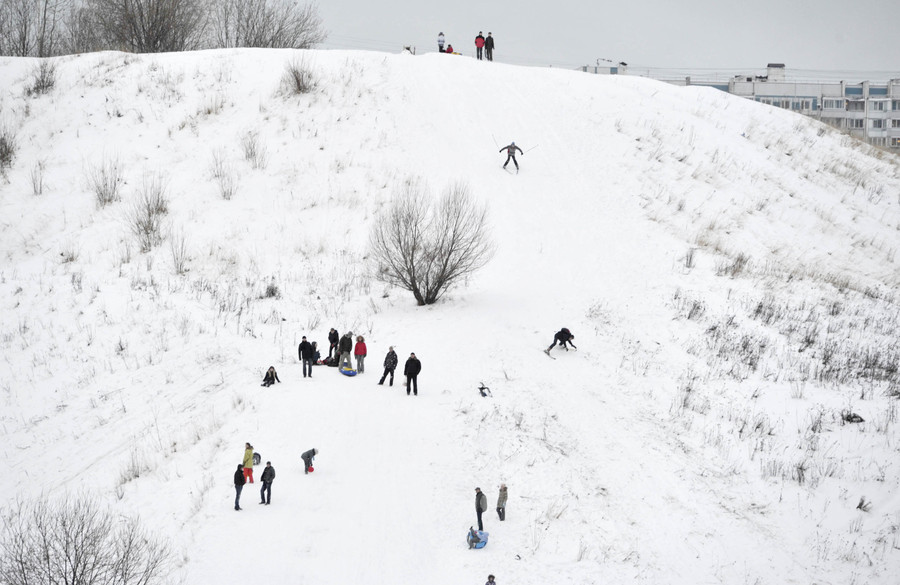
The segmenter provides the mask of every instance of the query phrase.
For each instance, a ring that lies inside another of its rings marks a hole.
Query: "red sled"
[[[314,472],[314,468],[311,466],[308,467],[308,472]]]

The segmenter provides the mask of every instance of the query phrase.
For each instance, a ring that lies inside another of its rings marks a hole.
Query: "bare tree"
[[[0,583],[7,585],[29,585],[35,583],[56,583],[62,585],[153,585],[165,582],[173,566],[171,553],[166,545],[143,531],[136,519],[121,519],[103,511],[85,496],[74,499],[65,499],[54,502],[43,499],[31,502],[21,502],[4,514],[2,535],[0,539]]]
[[[3,0],[0,4],[0,54],[18,56],[48,57],[61,54],[63,45],[63,19],[70,0]]]
[[[206,20],[205,0],[86,0],[84,17],[89,18],[106,48],[124,50],[137,53],[149,53],[192,50],[201,47]]]
[[[426,188],[420,182],[412,180],[406,182],[387,209],[377,218],[370,235],[370,243],[373,259],[377,267],[376,277],[383,282],[411,291],[419,305],[433,304],[461,280],[486,265],[494,255],[494,246],[487,232],[487,208],[475,205],[465,184],[458,183],[449,187],[436,204],[430,204]]]
[[[311,3],[299,4],[291,0],[219,0],[213,4],[210,24],[213,46],[220,48],[251,47],[274,48],[309,48],[324,41],[326,37],[316,4]]]

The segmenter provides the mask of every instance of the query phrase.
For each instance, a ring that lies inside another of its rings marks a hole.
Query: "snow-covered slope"
[[[898,311],[896,249],[900,240],[900,164],[895,156],[866,147],[806,118],[707,89],[674,87],[645,79],[515,67],[444,55],[241,50],[141,56],[107,53],[56,59],[56,86],[46,95],[29,95],[36,60],[0,60],[0,128],[17,148],[0,184],[0,350],[0,415],[5,493],[33,496],[87,491],[122,514],[137,515],[179,552],[179,576],[187,583],[480,583],[492,572],[500,583],[894,583],[900,562],[900,470],[897,466]],[[374,281],[366,260],[369,229],[404,181],[424,179],[434,197],[458,181],[488,207],[498,254],[487,267],[437,305],[417,308],[410,294]],[[366,373],[349,379],[326,367],[303,380],[295,350],[302,334],[324,346],[329,327],[364,335],[370,350]],[[257,507],[254,485],[244,489],[244,512],[233,512],[231,476],[248,440],[277,470],[271,507]],[[132,229],[135,201],[156,186],[166,195],[162,241],[144,253]],[[404,361],[413,350],[423,362],[419,397],[375,384],[389,344]],[[474,487],[488,493],[490,544],[481,551],[467,551],[464,532],[474,523]],[[312,71],[318,87],[299,97],[283,90],[280,80],[291,63]],[[525,151],[518,176],[501,171],[499,148],[513,140]],[[579,352],[541,354],[562,325],[574,331]],[[95,185],[104,174],[122,177],[118,200],[99,206]],[[491,510],[501,481],[509,485],[508,519],[500,524]],[[298,454],[314,446],[322,450],[313,475],[304,476]],[[258,383],[270,364],[284,383],[265,390]],[[841,415],[853,412],[866,422],[845,425]],[[493,390],[491,399],[477,395],[481,380]]]

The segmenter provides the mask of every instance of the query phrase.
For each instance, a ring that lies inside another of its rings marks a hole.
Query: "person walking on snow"
[[[313,467],[313,462],[314,458],[319,452],[317,449],[313,448],[301,454],[301,459],[303,460],[305,468],[305,474],[308,474],[310,469]]]
[[[384,382],[388,375],[390,375],[389,387],[393,385],[395,369],[398,363],[398,359],[393,347],[394,346],[390,346],[383,363],[385,369],[382,377],[378,383],[378,385],[383,385]]]
[[[481,491],[479,487],[476,487],[475,490],[476,494],[475,501],[477,520],[479,531],[483,531],[482,515],[487,509],[487,502],[486,495]]]
[[[443,32],[440,32],[438,36],[438,42],[439,52],[443,53],[444,51],[445,38]]]
[[[367,348],[363,336],[357,336],[354,350],[354,354],[356,359],[358,373],[364,373],[364,363],[367,352]]]
[[[407,379],[406,387],[407,391],[407,395],[410,395],[410,390],[412,385],[413,394],[417,396],[417,377],[421,370],[421,362],[416,358],[415,353],[411,353],[405,364],[404,373]]]
[[[337,331],[332,327],[328,335],[328,339],[330,344],[328,357],[331,358],[332,356],[332,352],[337,350],[339,339],[339,335]]]
[[[243,459],[243,473],[248,483],[254,483],[253,476],[253,447],[249,442],[245,444],[245,451]]]
[[[484,44],[485,50],[485,55],[488,61],[492,61],[492,57],[494,46],[494,39],[491,35],[491,32],[489,32]]]
[[[575,336],[565,327],[555,334],[553,344],[544,351],[548,354],[555,347],[557,343],[560,343],[561,347],[566,349],[568,351],[567,344],[572,346],[573,348],[578,349],[571,341]]]
[[[482,60],[483,52],[483,48],[485,44],[485,39],[482,35],[482,33],[480,30],[478,35],[475,39],[476,52],[476,56],[478,60]]]
[[[266,466],[261,476],[262,486],[260,492],[261,499],[260,504],[269,505],[271,500],[271,485],[275,477],[275,470],[270,461],[266,461]]]
[[[242,490],[246,482],[243,470],[243,465],[237,464],[237,469],[234,475],[234,483],[236,494],[235,498],[234,509],[237,511],[241,510],[239,503]]]
[[[525,154],[520,148],[516,146],[514,141],[508,145],[502,148],[497,152],[501,152],[506,149],[508,157],[506,161],[503,165],[504,170],[511,159],[513,161],[518,173],[519,167],[515,155],[517,151],[523,155]]]
[[[499,490],[499,492],[496,510],[498,514],[500,522],[505,520],[505,509],[508,495],[507,491],[507,487],[505,483],[501,483]]]
[[[342,336],[339,342],[339,347],[338,347],[340,354],[339,367],[344,368],[346,363],[346,369],[352,369],[352,363],[351,356],[353,348],[353,333],[351,331]]]
[[[298,347],[298,351],[299,357],[302,363],[303,377],[306,378],[307,376],[312,377],[312,367],[315,362],[315,350],[312,344],[308,342],[306,336],[303,336],[301,342]]]

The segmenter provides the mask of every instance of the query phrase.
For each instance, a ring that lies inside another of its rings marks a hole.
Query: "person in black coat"
[[[479,532],[484,530],[483,525],[482,515],[487,509],[487,500],[486,496],[477,486],[475,489],[476,493],[475,502],[476,508],[477,520],[479,528]]]
[[[305,474],[309,474],[309,470],[312,466],[314,458],[319,452],[315,447],[301,454],[301,458],[304,462],[305,468]]]
[[[312,377],[312,367],[315,362],[315,351],[311,343],[307,342],[307,337],[303,336],[298,348],[299,357],[302,363],[303,377],[306,378],[307,376]]]
[[[272,385],[276,382],[281,383],[281,382],[274,367],[270,366],[265,375],[261,386],[268,387]]]
[[[410,390],[412,385],[413,394],[417,396],[417,377],[421,370],[421,363],[416,357],[415,353],[411,353],[405,364],[404,373],[407,379],[406,390],[407,388],[407,395],[410,395]]]
[[[338,347],[340,354],[339,367],[343,368],[345,363],[347,368],[352,369],[353,365],[352,361],[353,341],[353,333],[350,331],[340,338]]]
[[[383,385],[384,382],[388,375],[390,375],[389,387],[393,385],[395,369],[398,363],[398,359],[393,347],[391,346],[384,360],[384,371],[383,375],[377,385]]]
[[[328,335],[328,340],[330,345],[329,349],[329,353],[328,357],[331,358],[333,353],[337,348],[339,339],[339,335],[337,331],[333,328],[331,328]]]
[[[484,44],[485,52],[485,56],[488,61],[492,61],[492,57],[494,46],[494,39],[492,36],[491,32],[489,32]]]
[[[557,343],[560,343],[562,348],[564,348],[568,351],[567,343],[577,350],[577,347],[570,341],[575,338],[568,328],[563,328],[555,334],[553,344],[544,351],[549,355],[549,351],[555,347]]]
[[[243,464],[238,464],[237,469],[234,475],[234,482],[236,494],[234,508],[237,511],[241,510],[239,503],[242,490],[246,482],[244,475],[243,468]]]
[[[261,476],[262,486],[260,492],[261,500],[260,504],[269,505],[271,500],[271,485],[275,477],[275,470],[270,461],[266,461],[266,466]]]

